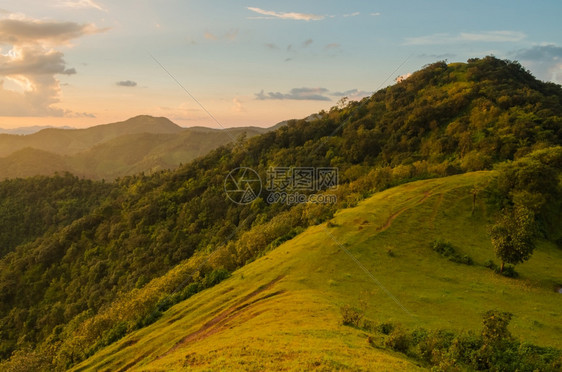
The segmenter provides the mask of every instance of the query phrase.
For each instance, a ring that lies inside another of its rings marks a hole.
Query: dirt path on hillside
[[[393,221],[401,214],[407,210],[424,202],[432,195],[429,191],[425,191],[427,192],[424,192],[424,196],[414,205],[409,207],[405,207],[401,209],[393,214],[387,219],[386,223],[378,228],[377,227],[377,232],[381,232],[386,230],[387,229],[391,226]]]
[[[186,336],[176,343],[172,348],[158,358],[161,358],[169,354],[178,348],[188,343],[206,338],[226,328],[226,324],[237,317],[243,314],[243,310],[258,302],[285,292],[283,291],[277,291],[266,295],[249,302],[248,301],[263,292],[271,288],[285,276],[281,275],[276,278],[267,284],[258,288],[235,303],[207,322],[198,330]]]

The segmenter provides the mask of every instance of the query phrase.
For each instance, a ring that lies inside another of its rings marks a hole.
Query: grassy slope
[[[363,331],[341,325],[340,306],[344,304],[357,305],[360,298],[368,301],[367,316],[376,321],[395,321],[410,327],[469,329],[480,329],[482,312],[495,308],[513,312],[515,316],[510,327],[515,336],[542,345],[562,346],[560,320],[562,305],[562,296],[554,292],[555,285],[562,283],[562,272],[556,269],[562,262],[562,251],[549,244],[541,244],[530,261],[517,267],[522,277],[517,280],[500,277],[480,265],[493,256],[487,235],[483,201],[479,197],[475,214],[471,216],[473,187],[482,185],[489,176],[489,171],[410,183],[377,194],[353,208],[341,211],[333,218],[334,227],[316,226],[234,273],[230,279],[173,307],[156,323],[132,334],[98,353],[78,366],[77,370],[179,370],[189,366],[199,369],[254,370],[273,369],[345,369],[416,370],[417,366],[399,354],[369,346]],[[431,250],[429,242],[439,237],[451,241],[461,254],[468,254],[477,262],[474,267],[450,262]],[[407,310],[406,312],[354,263],[344,250],[349,250]]]

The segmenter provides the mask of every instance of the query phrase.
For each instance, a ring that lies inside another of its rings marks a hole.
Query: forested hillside
[[[24,179],[18,179],[0,182],[0,227],[0,258],[19,245],[30,242],[46,233],[53,233],[59,228],[66,226],[75,220],[89,213],[110,195],[113,185],[86,180],[82,180],[69,174],[50,177],[35,177]]]
[[[402,82],[381,90],[359,102],[343,103],[327,112],[320,112],[314,120],[293,121],[275,131],[222,147],[176,170],[124,177],[109,187],[112,192],[91,200],[81,209],[35,233],[39,238],[19,246],[0,260],[0,357],[7,358],[18,349],[14,360],[28,356],[39,364],[67,368],[134,329],[151,323],[172,304],[159,302],[177,289],[175,302],[213,285],[233,270],[253,260],[265,251],[296,235],[304,228],[330,219],[336,209],[353,205],[367,195],[410,180],[446,176],[470,171],[490,169],[497,163],[522,158],[534,151],[562,145],[562,86],[538,81],[517,63],[487,57],[450,65],[440,62],[427,66]],[[340,177],[337,205],[300,205],[268,204],[266,191],[250,205],[238,205],[228,201],[223,188],[225,176],[239,166],[251,167],[265,180],[268,167],[276,166],[339,167]],[[544,238],[554,240],[560,238],[560,232],[547,217],[542,232]],[[63,215],[64,203],[54,203],[54,216]],[[3,197],[8,200],[18,193],[13,189]],[[90,187],[107,190],[94,182]],[[553,150],[552,160],[557,158],[559,150]],[[156,279],[167,273],[166,279]]]

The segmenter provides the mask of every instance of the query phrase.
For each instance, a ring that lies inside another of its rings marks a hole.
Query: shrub
[[[418,328],[411,332],[411,341],[413,346],[417,345],[428,337],[428,333],[429,334],[427,330],[423,328]]]
[[[432,244],[432,249],[436,252],[442,255],[442,256],[449,257],[456,254],[456,252],[452,244],[441,239],[436,239]]]
[[[158,310],[154,310],[152,311],[146,315],[135,324],[135,329],[139,329],[147,326],[154,323],[155,322],[162,317],[162,312]]]
[[[377,328],[377,331],[383,334],[388,335],[393,331],[395,327],[393,323],[389,322],[384,322],[386,323],[380,323]]]
[[[436,239],[432,244],[432,249],[439,254],[453,262],[462,264],[471,265],[474,263],[471,257],[467,255],[462,256],[456,252],[455,248],[452,244],[441,239]]]
[[[396,327],[390,334],[385,341],[385,346],[389,347],[394,350],[399,352],[406,353],[410,346],[411,342],[411,338],[409,334],[400,327]]]
[[[128,324],[125,322],[121,322],[106,332],[104,334],[100,343],[101,347],[109,345],[117,341],[126,335],[128,331]]]
[[[458,255],[456,255],[449,258],[449,259],[454,262],[463,264],[468,265],[473,265],[474,262],[473,261],[471,257],[467,255],[462,256]]]
[[[442,350],[447,350],[452,343],[454,336],[455,335],[451,332],[443,330],[436,331],[429,333],[424,337],[419,340],[418,348],[420,357],[424,360],[429,363],[437,363],[434,359],[435,355],[440,355]]]
[[[500,273],[499,270],[497,272],[504,276],[512,278],[516,278],[520,275],[515,271],[515,267],[510,265],[506,266],[505,265],[503,272]]]
[[[367,331],[374,331],[376,328],[374,322],[368,319],[363,319],[362,323],[361,328]]]
[[[230,277],[230,273],[228,270],[224,269],[220,268],[222,269],[216,269],[206,276],[204,282],[204,287],[209,288],[221,282],[229,277]]]
[[[484,266],[492,270],[496,273],[507,277],[514,278],[516,278],[520,275],[515,271],[515,267],[510,265],[505,266],[502,273],[500,267],[491,260],[489,260],[484,263]]]
[[[405,354],[419,361],[428,363],[432,371],[462,371],[466,370],[487,371],[562,371],[562,351],[551,347],[542,347],[527,343],[522,343],[514,339],[509,331],[508,326],[512,316],[509,312],[489,311],[483,317],[483,328],[481,332],[471,332],[457,334],[453,331],[439,330],[429,332],[422,328],[416,329],[409,333],[402,328],[389,322],[380,324],[377,328],[379,332],[387,334],[384,341],[384,346]],[[373,346],[377,344],[375,336],[368,335],[367,341]]]
[[[484,266],[495,271],[498,267],[492,260],[487,260],[484,264]]]
[[[344,326],[345,325],[349,325],[357,327],[360,327],[362,319],[363,319],[363,313],[359,310],[350,306],[351,305],[345,305],[340,308]]]

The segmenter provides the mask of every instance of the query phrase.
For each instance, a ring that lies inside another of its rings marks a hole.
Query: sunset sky
[[[134,0],[51,0],[47,1],[5,0],[0,3],[0,128],[40,125],[83,127],[122,120],[141,114],[167,117],[181,126],[218,126],[189,94],[211,113],[223,127],[251,125],[270,126],[285,119],[300,118],[335,105],[343,95],[356,100],[394,82],[395,77],[421,69],[425,64],[445,59],[452,62],[490,55],[519,61],[540,79],[562,83],[562,1],[545,1],[342,1]]]

